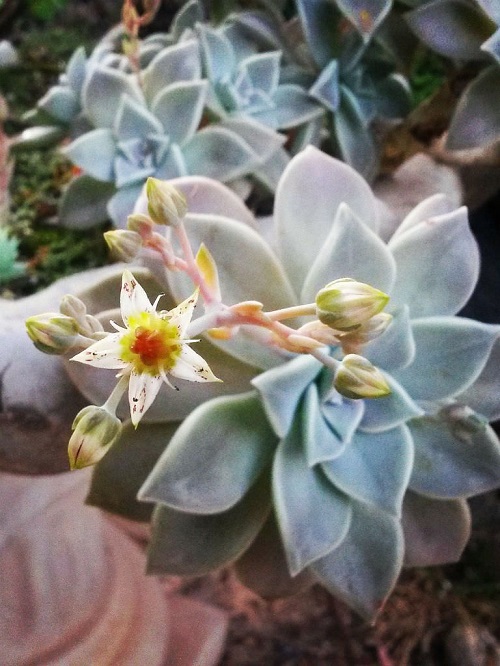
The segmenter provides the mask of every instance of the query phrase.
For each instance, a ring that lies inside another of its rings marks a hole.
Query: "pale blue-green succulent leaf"
[[[364,39],[368,40],[387,15],[392,7],[392,0],[336,0],[336,4],[343,13],[355,26]]]
[[[450,125],[447,137],[446,147],[451,150],[459,150],[477,147],[498,140],[500,135],[500,116],[497,112],[500,102],[500,68],[496,64],[487,68],[474,79],[465,90],[458,103]]]
[[[320,289],[333,280],[348,277],[368,284],[384,292],[390,292],[394,282],[396,270],[396,265],[393,257],[386,245],[372,230],[357,217],[347,204],[342,203],[337,210],[330,232],[324,242],[305,279],[301,295],[302,302],[313,301]]]
[[[273,468],[273,496],[277,519],[285,550],[289,570],[292,576],[301,572],[304,568],[333,550],[341,544],[349,528],[351,517],[351,508],[349,499],[330,484],[320,469],[309,467],[303,447],[300,420],[298,418],[286,438],[280,443],[275,456]]]
[[[322,463],[322,469],[334,485],[348,496],[371,505],[396,517],[400,517],[403,499],[411,473],[414,455],[412,439],[408,427],[402,425],[377,433],[367,433],[357,432],[343,454],[333,460]]]
[[[122,141],[142,139],[146,138],[149,134],[160,134],[163,130],[162,125],[156,117],[152,113],[148,111],[144,105],[129,97],[123,97],[117,110],[116,117],[113,127],[117,141]]]
[[[472,384],[463,392],[456,396],[457,402],[467,405],[477,412],[484,416],[490,421],[495,421],[500,419],[500,374],[499,370],[500,366],[500,339],[497,339],[494,344],[490,355],[485,366],[476,381]]]
[[[395,427],[408,421],[413,418],[418,417],[423,415],[423,410],[408,394],[403,386],[400,385],[394,378],[386,374],[384,376],[391,390],[390,394],[380,398],[368,399],[364,401],[365,407],[363,418],[360,425],[361,429],[367,432],[380,432]]]
[[[284,84],[279,86],[273,96],[272,100],[274,108],[267,110],[258,111],[252,114],[253,118],[265,125],[278,129],[286,130],[304,124],[313,120],[324,113],[321,106],[306,93],[300,86],[293,84]]]
[[[396,282],[391,294],[391,302],[394,306],[408,304],[412,318],[440,315],[453,315],[463,307],[473,292],[479,273],[479,253],[476,241],[469,228],[466,207],[441,216],[430,218],[400,233],[389,242],[389,247],[396,261],[397,269]]]
[[[86,133],[76,139],[68,146],[64,150],[65,155],[76,165],[85,171],[90,176],[97,180],[104,181],[113,181],[114,177],[114,160],[116,148],[115,140],[110,129],[104,128],[99,128]]]
[[[110,449],[102,460],[94,467],[92,479],[86,503],[132,520],[141,521],[149,521],[154,505],[150,503],[136,500],[138,491],[148,476],[178,427],[178,423],[152,424],[142,424],[139,432],[128,422],[118,440]]]
[[[281,438],[286,436],[292,425],[295,413],[301,399],[308,386],[316,377],[322,369],[322,364],[310,355],[301,355],[290,361],[259,375],[252,380],[253,386],[259,391],[267,417],[277,435]]]
[[[253,152],[260,156],[263,161],[269,159],[277,151],[282,147],[286,140],[284,136],[248,117],[243,117],[239,118],[234,117],[223,120],[218,126],[226,128],[238,135],[249,145]],[[259,165],[259,171],[262,169]]]
[[[372,619],[381,608],[394,586],[402,566],[404,551],[404,540],[399,520],[369,505],[352,501],[352,517],[348,533],[338,548],[311,565],[311,570],[325,587],[365,617]]]
[[[165,131],[172,141],[180,145],[192,137],[196,131],[200,123],[206,98],[207,86],[207,81],[196,81],[194,82],[181,82],[173,84],[157,95],[152,106],[152,111],[159,120]]]
[[[492,36],[482,44],[481,49],[494,57],[498,64],[500,64],[500,29],[496,30]],[[500,20],[499,18],[498,24],[500,24]]]
[[[335,55],[333,49],[337,39],[336,24],[338,19],[336,13],[334,3],[329,0],[297,0],[297,8],[308,45],[317,64],[321,68],[325,67]]]
[[[333,123],[335,131],[335,136],[339,146],[342,157],[346,162],[369,180],[374,177],[378,164],[378,154],[373,137],[357,98],[346,86],[341,85],[341,100],[339,108],[333,116]]]
[[[264,184],[264,185],[270,192],[274,192],[278,185],[281,176],[290,160],[289,154],[285,148],[277,148],[258,168],[253,175],[255,179]]]
[[[305,393],[301,409],[304,447],[309,467],[313,467],[319,463],[332,459],[342,454],[346,447],[346,439],[341,437],[329,424],[323,415],[316,384],[311,383]],[[337,404],[338,412],[340,410]]]
[[[108,202],[107,207],[108,216],[111,218],[115,226],[119,228],[126,228],[127,217],[132,213],[135,203],[141,192],[143,183],[141,182],[137,182],[125,187],[123,187],[112,196]]]
[[[86,70],[86,64],[87,60],[84,47],[80,45],[74,52],[70,58],[67,65],[65,75],[68,83],[72,90],[78,95],[80,94],[85,80]]]
[[[178,42],[185,31],[193,28],[196,23],[203,21],[205,17],[202,4],[199,0],[190,0],[182,7],[181,7],[174,17],[171,24],[171,32],[174,42]]]
[[[198,131],[183,147],[184,157],[190,173],[215,178],[225,183],[250,173],[258,166],[260,159],[245,141],[236,134],[225,128],[215,126],[211,126]]]
[[[320,395],[322,395],[321,410],[323,417],[340,440],[347,444],[351,441],[352,437],[361,421],[364,412],[365,404],[363,400],[354,400],[346,398],[340,395],[333,386],[333,379],[329,371],[324,371],[319,383],[323,382],[323,388],[320,388]],[[326,388],[326,396],[324,394]]]
[[[500,6],[496,0],[476,0],[477,3],[483,10],[495,23],[500,24]]]
[[[314,581],[307,569],[293,577],[289,574],[284,550],[275,517],[272,512],[252,544],[234,564],[234,570],[239,580],[247,587],[264,599],[276,599],[295,594],[309,587]]]
[[[481,45],[492,33],[492,23],[486,16],[471,3],[464,0],[435,0],[407,13],[405,17],[414,33],[426,44],[439,53],[449,58],[460,60],[468,60],[481,59],[482,55],[480,49]]]
[[[448,499],[472,496],[498,487],[500,480],[500,443],[495,433],[485,419],[468,408],[460,405],[452,405],[431,416],[423,417],[410,422],[410,428],[415,446],[415,461],[409,487],[418,493],[432,497]]]
[[[235,56],[230,42],[224,34],[206,25],[197,25],[197,31],[202,51],[203,65],[208,77],[212,82],[229,80],[236,65]]]
[[[363,355],[375,365],[391,372],[409,366],[413,360],[415,355],[415,344],[412,332],[408,305],[397,308],[391,312],[393,318],[388,327],[383,334],[363,347]],[[391,302],[389,301],[389,310]]]
[[[80,175],[72,180],[64,191],[59,206],[59,221],[65,228],[87,229],[108,219],[107,204],[115,192],[115,184],[97,180],[87,175]]]
[[[470,319],[454,317],[430,317],[411,322],[416,348],[415,359],[411,365],[394,373],[395,379],[400,382],[415,400],[443,400],[454,396],[462,392],[476,380],[483,369],[499,333],[499,326],[484,324]]]
[[[247,73],[254,87],[259,89],[271,96],[276,90],[278,86],[280,75],[280,63],[282,55],[279,50],[274,52],[260,53],[247,57],[241,65]]]
[[[143,72],[144,93],[149,103],[153,104],[158,96],[171,84],[179,82],[195,82],[201,78],[201,67],[198,43],[194,40],[189,40],[166,48],[157,55]]]
[[[267,491],[269,481],[266,475],[264,480],[257,483],[240,502],[227,511],[213,515],[202,515],[180,512],[163,505],[158,505],[153,513],[152,528],[152,536],[148,549],[147,571],[151,574],[199,576],[231,563],[241,555],[250,545],[262,527],[270,511],[270,499]]]
[[[412,96],[411,89],[406,79],[401,74],[393,73],[378,83],[376,88],[377,102],[377,109],[376,114],[378,117],[397,120],[406,117],[411,110]]]
[[[92,69],[82,89],[82,106],[88,118],[95,128],[110,128],[114,125],[117,109],[123,96],[126,95],[140,102],[144,99],[137,83],[132,75],[113,69],[96,64]]]
[[[293,159],[283,174],[276,192],[275,209],[278,249],[278,253],[297,293],[300,293],[306,275],[321,249],[329,233],[339,206],[343,202],[350,206],[353,212],[371,228],[376,230],[378,222],[374,196],[365,180],[349,166],[338,161],[313,147],[308,147]]]
[[[445,500],[437,500],[408,491],[405,496],[403,504],[402,523],[405,541],[405,553],[404,566],[410,567],[437,566],[455,562],[459,560],[469,538],[471,529],[471,521],[470,512],[467,501],[463,499]]]
[[[426,198],[415,206],[406,216],[394,232],[390,241],[397,239],[403,232],[406,232],[423,222],[430,223],[431,219],[437,218],[453,212],[456,208],[452,200],[446,195],[442,193],[436,193]]]
[[[38,108],[46,112],[56,119],[64,123],[69,123],[80,110],[80,104],[78,99],[74,92],[68,86],[56,85],[49,89],[47,93],[37,104]]]
[[[225,511],[239,502],[265,468],[269,466],[278,440],[267,421],[260,400],[255,392],[218,398],[201,405],[185,419],[139,492],[140,499],[154,501],[184,512],[199,514],[213,514]]]
[[[30,127],[24,130],[18,135],[13,138],[9,147],[13,154],[18,150],[36,150],[53,146],[59,142],[65,135],[65,131],[60,127],[52,125],[43,125],[45,126]]]
[[[338,109],[340,102],[339,71],[339,65],[338,60],[333,59],[326,67],[309,90],[309,94],[321,102],[329,111],[334,112]]]

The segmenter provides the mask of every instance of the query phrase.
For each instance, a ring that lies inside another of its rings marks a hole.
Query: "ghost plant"
[[[162,308],[148,300],[132,270],[123,276],[119,310],[91,319],[79,299],[65,299],[60,313],[74,319],[74,343],[67,369],[84,394],[96,404],[78,415],[69,453],[75,467],[99,460],[88,501],[133,518],[146,519],[154,502],[148,568],[155,574],[198,575],[231,563],[244,583],[264,595],[279,597],[317,580],[366,617],[377,614],[403,567],[456,561],[467,540],[471,523],[466,498],[499,486],[500,478],[500,444],[488,421],[499,417],[498,327],[456,316],[471,294],[478,277],[479,257],[464,208],[456,209],[443,194],[424,200],[405,218],[387,243],[379,235],[378,203],[366,181],[351,168],[310,146],[292,159],[281,178],[276,193],[273,240],[270,245],[258,234],[258,222],[233,193],[216,181],[185,177],[168,184],[150,180],[126,229],[111,232],[110,243],[129,258],[145,253],[164,294]],[[117,403],[129,385],[129,405],[123,412]],[[205,311],[194,313],[193,287]],[[58,341],[57,315],[53,312],[54,340]],[[102,330],[111,318],[115,323],[112,333]]]

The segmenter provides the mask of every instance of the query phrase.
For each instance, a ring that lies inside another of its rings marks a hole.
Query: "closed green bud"
[[[129,262],[133,261],[137,256],[143,245],[143,242],[140,234],[135,231],[120,229],[104,232],[104,238],[114,257],[122,261]]]
[[[388,295],[367,284],[348,278],[343,278],[331,282],[318,292],[316,299],[317,317],[323,323],[338,331],[350,331],[355,329],[383,310],[389,299]]]
[[[28,335],[38,349],[43,352],[49,354],[63,354],[70,350],[74,345],[79,335],[77,323],[73,318],[59,313],[46,313],[29,317],[25,322]]]
[[[383,334],[390,324],[393,318],[389,313],[381,312],[362,324],[357,328],[349,332],[340,334],[339,339],[343,349],[347,352],[351,349],[353,350],[370,342]]]
[[[350,354],[345,356],[340,365],[335,373],[334,381],[334,385],[338,392],[348,398],[354,399],[383,397],[391,392],[390,388],[381,372],[364,357],[354,354]]]
[[[118,438],[121,433],[122,427],[121,421],[104,407],[91,405],[84,408],[75,417],[72,427],[73,433],[68,444],[68,453],[71,470],[78,469],[95,464],[102,459],[109,449]]]
[[[137,232],[143,239],[149,237],[152,233],[154,224],[150,217],[146,215],[139,213],[135,213],[128,216],[127,221],[127,229],[131,231]]]
[[[87,309],[84,303],[77,297],[71,294],[66,294],[68,295],[63,296],[60,303],[60,310],[61,314],[65,315],[74,319],[78,322],[84,319],[87,313]]]
[[[148,211],[153,221],[157,224],[175,227],[179,225],[182,219],[186,215],[187,209],[187,202],[183,194],[178,190],[167,182],[155,178],[149,177],[146,184],[146,190],[148,202]]]

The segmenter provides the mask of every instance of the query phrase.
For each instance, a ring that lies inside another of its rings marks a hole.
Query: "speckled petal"
[[[121,348],[119,344],[121,333],[113,333],[89,346],[89,347],[71,358],[71,360],[101,368],[110,369],[119,369],[127,367],[128,364],[121,359]]]
[[[126,270],[123,274],[122,281],[122,287],[120,297],[120,305],[122,318],[125,324],[128,324],[128,319],[131,314],[143,311],[148,312],[153,312],[154,310],[144,290],[134,277],[130,271]]]
[[[176,363],[168,373],[177,378],[195,382],[216,382],[220,381],[212,372],[210,368],[203,358],[187,345],[184,345],[179,358]]]
[[[151,405],[158,393],[163,381],[160,375],[152,375],[145,373],[139,373],[132,371],[129,382],[129,399],[131,418],[133,425],[137,426],[142,417]]]

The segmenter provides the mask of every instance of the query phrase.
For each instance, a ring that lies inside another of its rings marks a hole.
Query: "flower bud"
[[[350,354],[345,356],[335,374],[334,381],[334,385],[338,392],[350,399],[369,398],[375,398],[382,397],[391,393],[390,388],[381,372],[364,357],[354,354]]]
[[[133,231],[120,229],[104,232],[104,238],[113,255],[118,259],[127,262],[131,262],[136,258],[143,245],[142,239],[139,233]]]
[[[148,211],[153,221],[157,224],[175,227],[179,225],[182,219],[186,215],[187,209],[187,202],[183,194],[178,190],[167,182],[155,178],[149,177],[146,184],[146,190],[148,202]]]
[[[63,354],[70,350],[76,342],[78,335],[78,327],[76,321],[71,317],[56,313],[44,313],[46,314],[36,315],[29,318],[25,322],[28,335],[38,349],[43,352],[49,354]]]
[[[348,278],[343,278],[331,282],[318,292],[316,299],[317,316],[320,321],[336,330],[343,331],[349,331],[355,329],[381,311],[389,300],[389,296],[367,284]]]
[[[362,324],[357,328],[349,332],[341,334],[339,337],[342,347],[347,353],[368,343],[382,335],[390,324],[393,318],[389,313],[381,312]]]
[[[143,240],[150,237],[153,231],[154,224],[150,217],[146,215],[139,213],[135,213],[128,216],[127,221],[127,230],[137,232]]]
[[[63,296],[60,303],[60,310],[61,314],[71,317],[77,321],[83,320],[87,312],[87,308],[81,299],[71,294],[66,294],[68,295]]]
[[[72,427],[73,433],[68,444],[68,453],[71,470],[78,469],[95,464],[102,459],[112,445],[117,439],[121,433],[122,425],[119,419],[105,408],[93,405],[83,408],[75,417]]]

